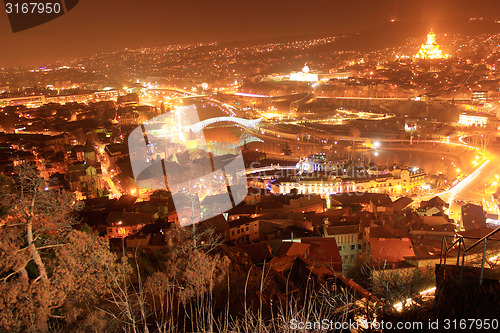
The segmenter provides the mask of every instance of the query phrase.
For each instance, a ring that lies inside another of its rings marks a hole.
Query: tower
[[[426,44],[430,46],[431,46],[436,44],[436,36],[431,27],[431,30],[427,36],[427,42]]]
[[[86,164],[93,164],[96,160],[96,158],[94,148],[89,139],[87,139],[84,149],[84,157]]]

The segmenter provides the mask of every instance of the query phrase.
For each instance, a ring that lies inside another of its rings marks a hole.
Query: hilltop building
[[[418,52],[414,57],[418,59],[447,59],[451,55],[443,53],[436,41],[436,35],[431,28],[431,30],[427,36],[427,40],[425,44],[422,44]]]

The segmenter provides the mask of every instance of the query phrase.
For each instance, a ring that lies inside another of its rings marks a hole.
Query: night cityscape
[[[497,0],[456,1],[321,1],[189,2],[76,0],[27,2],[5,0],[0,25],[0,332],[389,332],[498,331],[500,324],[500,5]]]

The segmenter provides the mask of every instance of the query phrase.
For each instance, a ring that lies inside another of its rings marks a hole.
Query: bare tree
[[[47,331],[49,318],[63,319],[67,312],[61,308],[72,300],[83,301],[86,296],[96,295],[92,291],[102,292],[99,271],[105,266],[110,266],[115,260],[104,242],[94,236],[74,231],[70,228],[76,221],[73,214],[79,207],[72,194],[47,191],[44,179],[40,177],[35,167],[30,165],[24,165],[19,168],[15,183],[10,187],[3,187],[2,202],[4,213],[0,218],[0,293],[8,296],[0,299],[0,307],[10,309],[0,314],[0,327],[7,330],[20,329],[26,330]]]

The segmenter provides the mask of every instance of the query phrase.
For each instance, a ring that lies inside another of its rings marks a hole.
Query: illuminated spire
[[[436,36],[431,27],[431,30],[427,36],[427,45],[435,45],[436,43]]]

